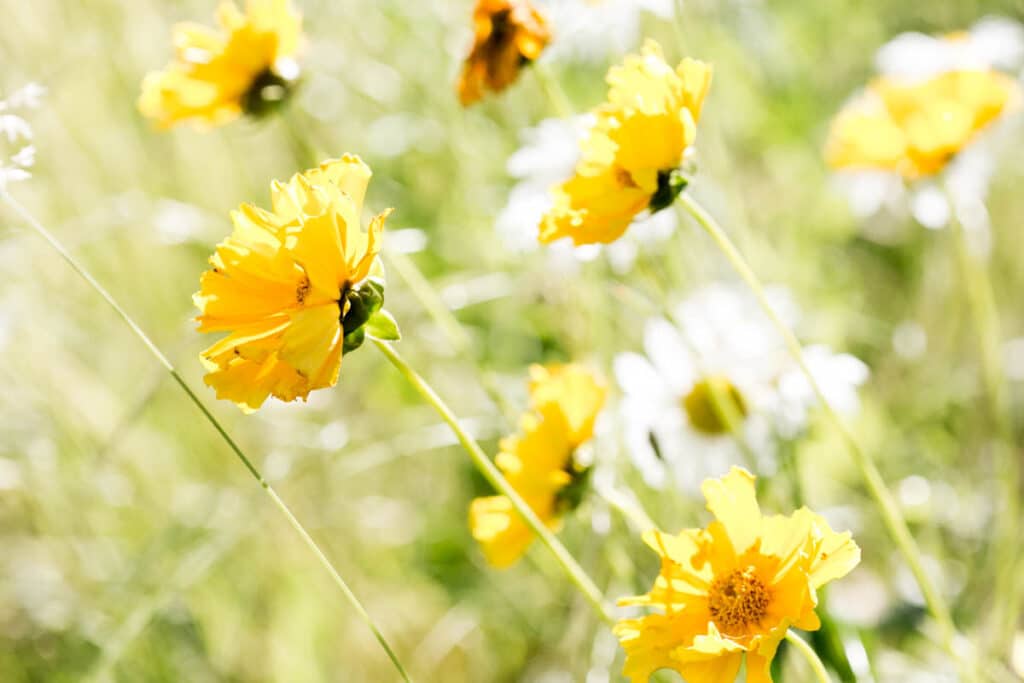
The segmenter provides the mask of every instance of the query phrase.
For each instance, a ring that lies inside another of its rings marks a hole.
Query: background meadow
[[[602,370],[612,388],[593,455],[665,530],[700,525],[709,518],[698,494],[649,487],[625,452],[612,362],[623,351],[641,351],[651,300],[677,302],[707,283],[734,281],[731,269],[702,232],[680,215],[672,232],[623,254],[515,247],[494,225],[515,182],[505,163],[522,144],[522,130],[558,114],[536,74],[526,70],[513,88],[470,109],[460,108],[452,86],[471,39],[469,1],[299,0],[307,41],[303,85],[282,116],[210,130],[155,131],[135,110],[140,80],[170,57],[169,30],[177,20],[211,21],[213,1],[4,0],[0,25],[0,95],[36,80],[49,90],[40,108],[27,113],[38,153],[31,180],[11,186],[13,194],[69,246],[154,338],[193,386],[203,386],[198,354],[209,342],[194,331],[192,298],[212,247],[230,231],[228,212],[242,202],[269,203],[268,183],[343,152],[358,153],[374,170],[367,206],[395,206],[386,242],[387,304],[404,331],[399,348],[465,419],[490,455],[526,404],[526,367],[535,362],[578,360]],[[387,681],[396,678],[388,660],[319,567],[191,404],[103,302],[5,207],[0,211],[0,681]],[[993,546],[994,495],[1005,475],[994,463],[977,349],[949,230],[926,230],[906,208],[858,219],[821,156],[830,118],[872,74],[875,50],[901,31],[940,33],[963,29],[989,13],[1024,21],[1020,3],[998,0],[953,2],[686,0],[672,19],[640,11],[638,28],[612,40],[586,39],[543,60],[578,112],[604,99],[604,71],[647,36],[659,39],[672,63],[686,54],[714,63],[715,77],[696,143],[699,172],[691,191],[721,220],[764,280],[786,284],[801,309],[799,336],[857,356],[871,369],[853,425],[896,495],[965,636],[978,647],[1013,637],[991,630],[993,574],[1020,550]],[[621,681],[622,652],[541,547],[505,572],[488,568],[466,525],[469,500],[490,492],[448,430],[370,344],[345,358],[338,387],[314,393],[307,405],[271,402],[255,416],[201,394],[327,551],[418,680],[576,682]],[[828,604],[851,668],[841,680],[956,681],[915,588],[837,434],[814,419],[806,434],[785,444],[804,499],[840,528],[851,528],[864,553],[860,567],[828,591]],[[1001,319],[1005,369],[1014,399],[1024,391],[1024,273],[1018,257],[1024,129],[1011,123],[995,156],[996,169],[986,202],[995,246],[989,266]],[[620,512],[594,494],[567,521],[561,537],[610,598],[644,592],[657,572],[657,560]],[[985,676],[1006,682],[1024,675],[1023,631],[993,658]],[[762,470],[762,505],[772,513],[792,509],[793,480]],[[410,261],[463,325],[445,328],[425,310]],[[802,660],[782,657],[783,681],[811,680]],[[476,364],[506,400],[497,406],[483,389]],[[595,1],[572,3],[577,13],[602,11]]]

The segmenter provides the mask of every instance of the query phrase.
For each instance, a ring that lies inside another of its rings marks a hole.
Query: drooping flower
[[[496,463],[514,489],[549,528],[558,529],[564,514],[580,503],[589,470],[574,458],[578,448],[592,438],[596,418],[606,398],[606,388],[603,382],[589,370],[577,364],[532,366],[530,383],[531,411],[521,417],[519,434],[502,440]],[[506,496],[476,498],[470,505],[469,521],[473,536],[479,542],[488,561],[495,567],[503,568],[512,565],[525,551],[533,539],[533,534]]]
[[[335,385],[343,354],[358,347],[366,334],[381,339],[396,338],[398,328],[383,310],[383,273],[377,257],[384,223],[390,208],[373,217],[366,233],[360,228],[360,214],[371,171],[358,157],[349,154],[292,177],[287,183],[272,182],[272,210],[245,204],[232,213],[233,231],[210,258],[211,269],[203,274],[194,300],[201,313],[197,318],[200,332],[230,332],[202,353],[202,361],[209,371],[204,382],[215,389],[218,397],[234,401],[245,411],[257,410],[271,394],[284,401],[306,398],[310,391]]]
[[[655,212],[670,205],[686,183],[678,171],[687,150],[694,142],[702,107],[711,82],[711,67],[703,62],[685,58],[674,71],[664,60],[660,46],[649,39],[640,55],[627,56],[623,65],[611,68],[606,79],[610,87],[607,102],[595,110],[595,122],[581,146],[581,157],[573,177],[553,190],[554,207],[541,220],[539,239],[544,244],[569,236],[575,244],[610,243],[619,238],[638,214],[646,210]]]
[[[537,59],[551,38],[546,17],[528,0],[478,0],[473,16],[474,34],[474,44],[464,64],[457,86],[461,103],[465,106],[475,103],[483,97],[485,90],[502,91],[514,82],[523,66]]]
[[[773,461],[777,439],[797,437],[807,428],[816,397],[772,324],[746,289],[718,282],[694,292],[672,311],[674,323],[662,318],[649,319],[644,328],[644,353],[624,352],[614,360],[615,375],[622,390],[621,414],[628,451],[647,484],[656,488],[670,487],[693,493],[704,478],[746,460],[743,447],[767,467]],[[832,404],[843,414],[855,413],[859,406],[857,388],[869,377],[866,365],[852,355],[836,353],[824,345],[814,345],[805,349],[809,367]],[[774,308],[790,327],[800,315],[789,291],[771,286],[766,293]],[[733,420],[740,439],[730,432],[729,417]]]
[[[771,683],[770,664],[788,627],[814,631],[821,626],[816,614],[817,588],[846,575],[860,562],[860,550],[849,533],[835,533],[824,518],[804,507],[789,516],[762,514],[755,496],[754,475],[736,466],[723,478],[706,480],[701,488],[715,520],[703,529],[685,529],[675,536],[655,529],[644,533],[644,540],[661,558],[661,570],[649,594],[620,600],[620,604],[654,607],[659,612],[619,621],[614,630],[626,652],[624,674],[635,683],[647,681],[657,669],[674,669],[689,683],[726,683],[734,680],[745,657],[747,683]]]
[[[217,11],[218,30],[191,23],[178,24],[173,31],[175,58],[164,70],[151,73],[144,79],[138,105],[142,114],[154,120],[159,128],[168,128],[185,121],[191,121],[201,126],[217,126],[231,121],[243,114],[262,115],[280,103],[288,96],[299,75],[296,58],[301,38],[301,19],[288,0],[247,0],[244,13],[231,1],[222,2]]]

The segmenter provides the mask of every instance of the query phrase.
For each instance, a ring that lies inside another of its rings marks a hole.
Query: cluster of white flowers
[[[809,414],[817,399],[774,327],[747,290],[729,284],[714,284],[698,290],[673,311],[673,322],[658,317],[645,324],[644,355],[629,352],[618,355],[614,364],[615,375],[623,393],[621,410],[627,447],[648,485],[660,488],[669,484],[695,494],[704,478],[722,475],[731,466],[745,464],[741,441],[724,429],[716,429],[700,422],[701,386],[716,380],[742,408],[741,438],[764,471],[771,471],[775,443],[779,438],[794,438],[808,426]],[[868,377],[867,365],[851,355],[834,353],[828,347],[817,345],[805,348],[808,365],[829,401],[841,413],[850,414],[860,409],[857,389]],[[790,327],[800,315],[787,290],[774,286],[767,291],[771,304]]]
[[[1000,17],[984,17],[965,32],[936,36],[913,32],[900,34],[881,47],[875,57],[876,67],[883,76],[911,82],[926,80],[951,71],[996,69],[1020,77],[1024,61],[1024,26],[1013,20]],[[929,229],[940,229],[947,225],[954,210],[966,229],[978,235],[975,241],[983,241],[989,227],[984,202],[995,168],[996,153],[1000,146],[1002,127],[997,125],[989,129],[981,138],[957,155],[945,172],[947,192],[932,180],[919,181],[909,193],[909,212],[918,223]],[[855,214],[862,217],[871,216],[882,210],[891,209],[899,213],[907,203],[907,190],[902,179],[893,172],[865,171],[839,174],[836,179],[840,189],[846,195]],[[950,197],[955,205],[950,207]]]
[[[588,114],[568,119],[552,118],[543,120],[535,127],[524,129],[521,134],[522,145],[507,161],[507,172],[517,181],[510,193],[506,204],[496,219],[496,228],[506,248],[519,253],[537,250],[539,225],[543,216],[553,205],[552,189],[572,176],[580,155],[580,143],[593,123],[594,117]],[[587,245],[575,247],[565,240],[550,246],[548,250],[554,262],[564,267],[572,267],[576,262],[593,260],[604,251],[613,268],[620,273],[630,270],[641,246],[663,241],[675,230],[677,219],[674,212],[665,210],[652,215],[645,214],[638,217],[624,237],[609,245]]]
[[[10,94],[6,99],[0,100],[0,136],[3,140],[4,151],[0,156],[0,188],[6,187],[8,183],[28,179],[31,175],[28,169],[35,164],[35,148],[32,143],[33,133],[29,124],[18,112],[38,108],[45,93],[45,89],[37,83],[30,83]]]

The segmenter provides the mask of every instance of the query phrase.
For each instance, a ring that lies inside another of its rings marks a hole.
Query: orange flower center
[[[736,569],[727,574],[715,578],[710,587],[708,595],[710,615],[720,630],[727,634],[737,634],[750,625],[758,623],[766,615],[770,600],[770,592],[758,576],[753,565],[742,569]]]

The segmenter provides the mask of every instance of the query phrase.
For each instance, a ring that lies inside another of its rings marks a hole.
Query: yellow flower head
[[[557,529],[565,512],[579,503],[586,475],[573,460],[575,450],[592,437],[594,422],[605,400],[607,391],[605,384],[589,370],[576,364],[531,367],[530,391],[532,411],[520,419],[520,434],[502,440],[496,463],[515,490],[549,528]],[[532,532],[505,496],[475,498],[470,507],[470,526],[474,537],[481,545],[487,559],[494,567],[509,567],[523,554],[533,539]]]
[[[202,126],[215,126],[230,122],[243,113],[260,115],[282,101],[297,78],[299,71],[295,59],[301,36],[301,19],[286,0],[247,0],[244,13],[232,2],[223,2],[216,13],[220,31],[192,23],[182,23],[173,28],[175,59],[162,71],[151,73],[144,79],[138,105],[143,115],[154,120],[159,127],[168,128],[188,119]]]
[[[286,183],[272,182],[272,211],[245,204],[232,213],[233,231],[210,258],[212,269],[203,273],[194,301],[201,312],[197,319],[201,332],[230,332],[201,355],[209,371],[204,380],[222,398],[232,400],[248,412],[259,408],[270,394],[286,402],[307,396],[310,391],[335,385],[343,353],[359,346],[365,333],[382,338],[395,338],[386,331],[393,322],[380,308],[383,300],[382,271],[377,258],[383,226],[390,209],[373,218],[366,233],[360,229],[360,214],[371,171],[357,156],[347,155],[295,176]]]
[[[826,147],[826,160],[832,168],[893,171],[910,180],[938,173],[985,128],[1019,100],[1019,85],[1011,78],[993,70],[962,70],[946,72],[921,82],[910,83],[888,78],[879,78],[870,85],[864,95],[856,99],[835,118]]]
[[[686,183],[678,173],[685,151],[694,143],[702,106],[710,86],[712,72],[709,64],[686,58],[674,70],[665,62],[659,45],[648,39],[641,54],[627,56],[623,65],[612,68],[606,77],[610,87],[607,103],[595,109],[596,121],[581,146],[582,155],[573,177],[553,190],[554,207],[541,219],[539,242],[547,243],[570,236],[575,244],[609,243],[621,236],[636,216],[645,209],[657,211],[670,205]]]
[[[824,584],[847,574],[860,560],[860,550],[848,533],[835,533],[823,518],[803,507],[790,516],[763,516],[756,500],[753,474],[735,467],[721,479],[704,481],[702,489],[715,520],[704,529],[687,529],[674,536],[655,530],[644,533],[644,541],[661,556],[661,571],[648,595],[620,600],[620,604],[658,607],[659,613],[620,621],[614,628],[626,652],[624,674],[633,681],[647,681],[653,672],[667,668],[679,672],[688,683],[720,683],[733,681],[745,656],[748,683],[771,683],[769,668],[777,647],[790,626],[811,631],[821,626],[814,610],[817,603],[816,590]]]
[[[537,59],[552,37],[545,16],[527,0],[478,0],[473,16],[474,32],[474,43],[471,51],[465,62],[457,86],[461,103],[465,106],[472,104],[481,99],[486,89],[496,92],[502,91],[515,81],[522,66]]]

